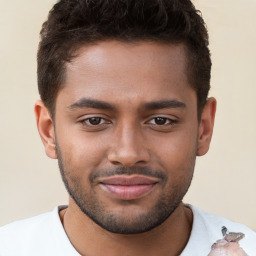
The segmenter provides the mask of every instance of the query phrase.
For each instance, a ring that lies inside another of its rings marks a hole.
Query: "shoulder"
[[[15,221],[2,227],[0,227],[0,238],[2,238],[6,235],[12,233],[13,235],[18,234],[20,235],[21,234],[25,235],[25,233],[29,233],[33,230],[37,228],[39,225],[40,227],[42,223],[47,222],[53,213],[54,212],[48,212],[36,216],[21,220]]]
[[[225,218],[199,209],[193,206],[188,206],[192,209],[194,217],[194,222],[192,230],[192,234],[196,237],[201,236],[205,236],[209,242],[211,244],[222,237],[221,229],[224,225],[230,232],[241,232],[245,234],[245,236],[239,243],[243,249],[244,248],[248,255],[252,256],[256,256],[256,232],[244,225],[240,223],[234,222]]]
[[[56,226],[58,226],[58,219],[60,223],[58,216],[58,206],[51,212],[49,212],[30,218],[13,222],[0,228],[0,255],[3,256],[31,255],[31,251],[40,250],[40,244],[44,245],[42,241],[44,241],[48,237],[49,241],[51,242],[52,233],[56,232]],[[33,248],[34,245],[35,250]]]
[[[236,232],[242,232],[246,233],[250,237],[256,238],[256,232],[251,229],[245,225],[240,223],[234,222],[226,218],[217,215],[212,213],[206,212],[193,206],[189,206],[193,210],[194,218],[197,218],[200,222],[202,224],[206,226],[210,231],[219,233],[217,234],[221,236],[221,229],[218,228],[221,227],[226,226],[229,231]]]

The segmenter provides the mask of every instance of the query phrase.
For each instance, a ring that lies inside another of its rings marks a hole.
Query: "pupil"
[[[160,125],[164,125],[166,122],[166,118],[157,117],[159,118],[155,118],[155,120],[156,124]]]
[[[100,123],[101,119],[102,118],[96,117],[92,117],[94,118],[90,118],[89,121],[92,125],[98,125]]]

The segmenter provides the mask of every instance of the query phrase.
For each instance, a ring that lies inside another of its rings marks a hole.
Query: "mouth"
[[[112,197],[117,199],[126,200],[131,200],[138,199],[145,196],[153,190],[153,189],[159,181],[157,178],[148,177],[139,175],[134,175],[130,176],[124,175],[118,175],[120,176],[115,176],[103,179],[99,182],[102,189],[108,193]]]

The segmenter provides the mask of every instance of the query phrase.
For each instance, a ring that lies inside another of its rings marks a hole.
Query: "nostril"
[[[121,163],[117,161],[111,161],[113,165],[121,165]]]
[[[127,140],[129,141],[122,141],[122,143],[119,142],[118,145],[112,146],[107,153],[108,155],[107,154],[108,161],[114,165],[118,166],[129,167],[136,165],[143,165],[147,163],[148,163],[150,156],[149,151],[146,146],[142,144],[137,141],[131,140]]]

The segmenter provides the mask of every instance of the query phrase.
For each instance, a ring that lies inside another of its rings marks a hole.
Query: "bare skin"
[[[171,229],[166,230],[166,225],[159,226],[150,232],[134,235],[122,235],[110,233],[101,228],[89,219],[84,224],[89,232],[84,232],[81,225],[84,221],[84,218],[80,220],[74,216],[68,216],[69,212],[68,210],[62,210],[60,214],[62,219],[65,230],[69,230],[68,236],[71,241],[73,241],[73,245],[81,255],[86,256],[102,255],[102,250],[104,250],[104,255],[110,256],[121,255],[128,256],[136,254],[137,255],[153,256],[157,252],[161,255],[172,255],[179,256],[189,239],[193,216],[191,212],[188,208],[180,207],[180,213],[177,209],[176,214],[181,214],[183,220],[181,224],[178,219],[174,226],[172,223]],[[165,236],[170,234],[168,242]]]
[[[45,147],[46,153],[50,158],[61,158],[64,176],[69,185],[69,189],[76,196],[70,197],[68,208],[60,213],[64,228],[73,246],[81,255],[92,256],[104,255],[109,256],[147,256],[155,255],[168,256],[175,256],[180,254],[188,242],[192,226],[192,213],[181,201],[189,186],[193,174],[196,155],[204,155],[208,150],[212,134],[216,105],[215,99],[210,98],[204,108],[200,122],[197,118],[197,97],[186,76],[186,57],[183,45],[170,45],[148,42],[140,42],[133,44],[112,41],[98,43],[97,45],[80,48],[72,62],[67,65],[66,80],[57,97],[56,104],[55,129],[50,114],[41,101],[37,102],[35,107],[38,129]],[[135,172],[130,175],[122,175],[121,184],[114,184],[120,177],[111,173],[118,168],[129,168],[132,172],[138,168],[149,168],[152,172],[152,176]],[[146,231],[137,231],[133,234],[125,234],[120,231],[113,232],[108,230],[114,229],[109,221],[110,215],[115,222],[117,228],[120,223],[128,233],[143,222]],[[170,206],[174,206],[167,210],[171,214],[153,227],[147,226],[149,217],[154,221],[159,220],[159,211]],[[78,203],[96,217],[101,224],[97,224],[78,207]],[[158,209],[160,201],[169,203]],[[138,184],[138,180],[144,180],[143,187]],[[106,178],[108,172],[112,175]]]

